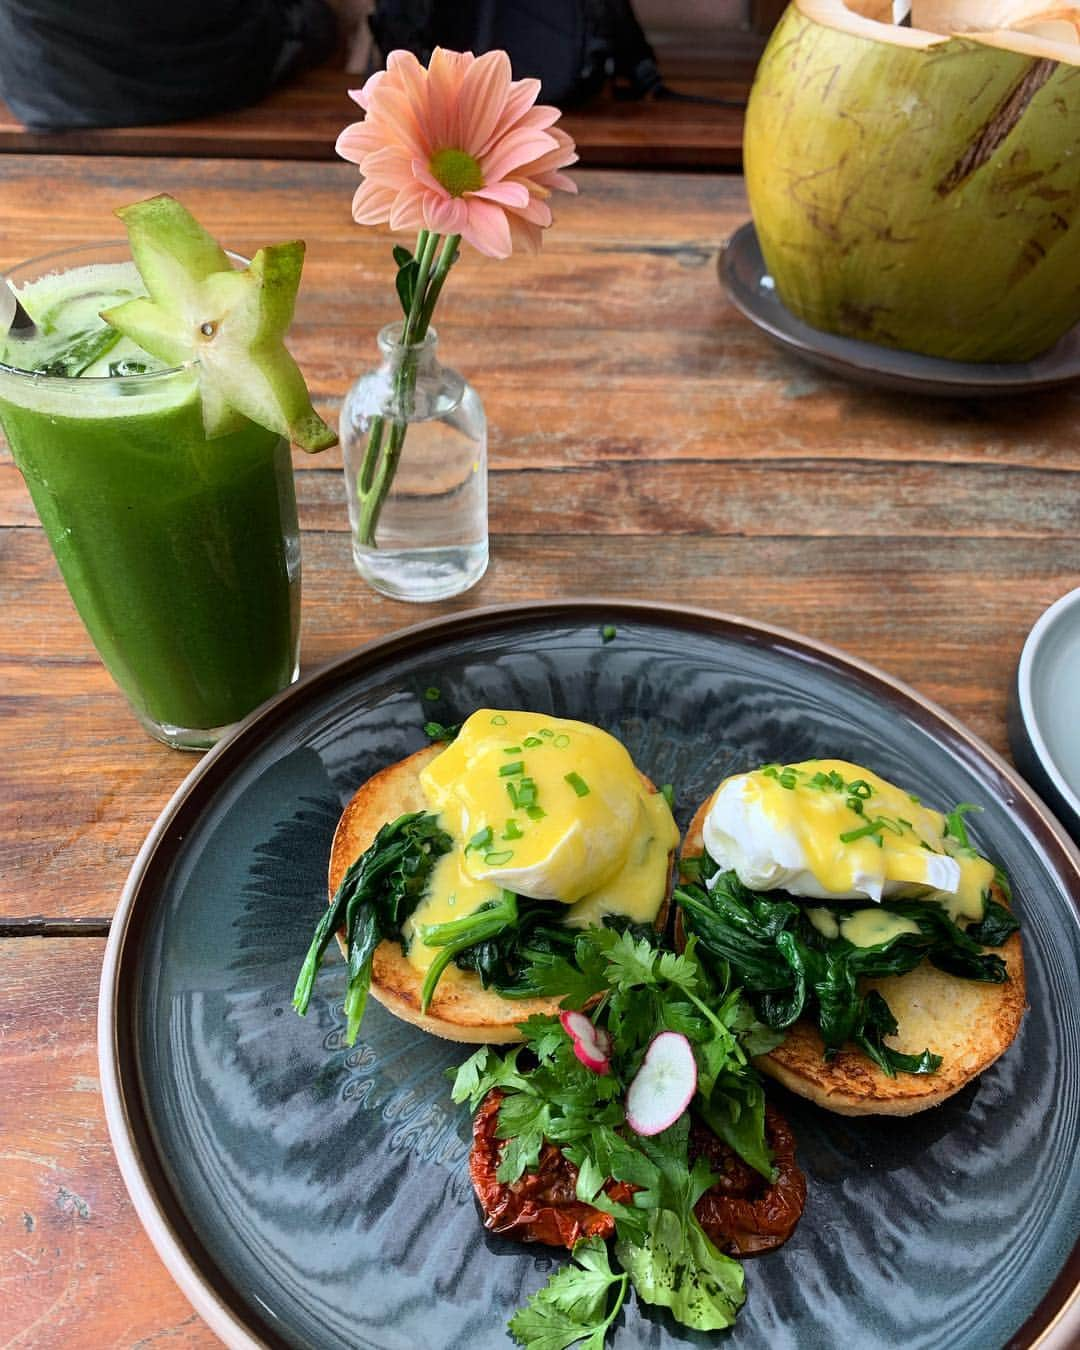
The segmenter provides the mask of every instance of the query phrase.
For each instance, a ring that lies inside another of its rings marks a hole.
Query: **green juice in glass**
[[[192,367],[172,371],[102,324],[97,312],[145,290],[123,246],[95,247],[39,260],[8,274],[21,300],[42,331],[30,341],[0,336],[0,421],[71,595],[105,664],[148,731],[181,748],[205,748],[226,729],[297,677],[300,573],[299,538],[289,445],[280,436],[245,420],[229,435],[205,439],[196,371]]]

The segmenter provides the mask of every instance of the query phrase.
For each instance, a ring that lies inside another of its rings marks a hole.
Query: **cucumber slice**
[[[314,411],[303,376],[283,340],[292,318],[303,266],[304,244],[298,241],[260,249],[246,269],[234,270],[221,248],[178,202],[163,195],[118,211],[127,228],[134,259],[150,295],[104,311],[102,318],[153,355],[173,365],[198,361],[204,424],[208,438],[235,429],[240,415],[284,436],[310,452],[336,444],[337,436]]]

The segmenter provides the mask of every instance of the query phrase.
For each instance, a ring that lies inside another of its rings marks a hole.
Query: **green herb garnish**
[[[563,776],[564,780],[571,786],[578,797],[582,798],[590,794],[590,788],[583,778],[575,770]]]
[[[460,730],[461,724],[444,725],[436,721],[426,721],[423,727],[424,733],[433,741],[453,742]]]
[[[416,813],[402,816],[379,830],[369,848],[348,867],[330,904],[317,925],[293,992],[293,1006],[300,1015],[306,1015],[320,963],[335,932],[344,930],[348,979],[344,1008],[347,1017],[346,1044],[354,1044],[364,1012],[370,982],[372,954],[381,940],[400,938],[401,924],[415,911],[437,859],[452,848],[452,837],[440,828],[435,814]]]
[[[586,1350],[599,1350],[608,1329],[619,1312],[625,1297],[629,1276],[611,1272],[606,1243],[599,1237],[577,1243],[573,1251],[571,1262],[555,1271],[546,1285],[530,1297],[526,1306],[511,1318],[507,1328],[517,1344],[537,1350],[562,1350],[587,1336]],[[608,1304],[614,1289],[615,1299],[609,1310]]]
[[[510,1321],[511,1333],[531,1349],[562,1347],[587,1334],[589,1350],[598,1350],[615,1311],[607,1305],[615,1280],[628,1276],[641,1300],[666,1307],[686,1326],[706,1331],[731,1326],[744,1297],[742,1266],[719,1252],[697,1223],[692,1208],[714,1179],[704,1161],[690,1162],[688,1114],[661,1133],[646,1139],[626,1129],[623,1097],[654,1034],[675,1029],[690,1039],[699,1068],[694,1107],[732,1148],[771,1181],[774,1173],[764,1134],[763,1093],[749,1057],[774,1047],[780,1038],[761,1024],[737,990],[713,978],[698,958],[693,936],[682,955],[659,949],[646,937],[608,928],[579,931],[569,949],[535,962],[532,987],[550,994],[566,991],[563,1007],[589,1007],[613,1041],[608,1073],[593,1073],[575,1058],[571,1041],[556,1018],[534,1016],[522,1025],[526,1044],[504,1054],[483,1046],[455,1072],[452,1096],[475,1110],[493,1087],[503,1092],[496,1135],[506,1141],[496,1176],[509,1185],[536,1166],[545,1140],[557,1145],[578,1170],[577,1199],[613,1215],[617,1254],[626,1276],[612,1276],[599,1245],[588,1244],[597,1264],[587,1263],[566,1267]],[[613,1203],[603,1188],[610,1177],[639,1187],[631,1203]]]

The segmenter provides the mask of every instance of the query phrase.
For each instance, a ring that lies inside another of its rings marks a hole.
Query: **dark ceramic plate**
[[[704,613],[616,602],[581,602],[481,611],[422,625],[365,649],[287,690],[202,761],[171,802],[139,855],[112,930],[102,982],[100,1048],[109,1127],[134,1202],[163,1259],[200,1312],[229,1344],[396,1349],[506,1347],[505,1318],[545,1281],[556,1257],[485,1235],[466,1178],[469,1119],[450,1103],[445,1075],[469,1050],[430,1038],[372,1006],[355,1049],[342,1048],[342,963],[325,970],[306,1021],[289,1008],[294,976],[322,906],[329,844],[341,806],[367,775],[424,744],[423,720],[455,721],[479,705],[526,707],[594,721],[618,734],[654,781],[676,783],[680,824],[723,775],[768,760],[834,755],[865,763],[935,803],[980,802],[974,833],[1015,879],[1025,936],[1031,1005],[1017,1043],[981,1080],[938,1109],[910,1120],[846,1120],[785,1097],[811,1190],[804,1221],[782,1251],[747,1263],[748,1303],[726,1338],[693,1336],[630,1300],[610,1344],[618,1348],[726,1344],[744,1349],[987,1346],[1076,1343],[1080,1178],[1080,925],[1072,897],[1080,893],[1080,857],[1013,771],[945,714],[869,668],[791,635]]]
[[[1070,331],[1048,352],[1026,363],[981,363],[953,361],[892,349],[824,332],[800,320],[784,306],[767,271],[753,223],[748,221],[729,238],[720,256],[719,271],[733,304],[753,323],[781,345],[819,367],[852,380],[898,391],[932,396],[965,397],[1030,393],[1058,387],[1080,377],[1080,325]]]

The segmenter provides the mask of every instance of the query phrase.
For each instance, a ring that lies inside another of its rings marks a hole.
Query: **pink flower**
[[[353,198],[353,218],[362,225],[389,224],[392,230],[426,230],[459,235],[484,255],[507,258],[515,246],[536,253],[553,216],[548,201],[553,190],[576,192],[576,186],[563,170],[577,160],[573,139],[553,125],[560,116],[558,108],[534,104],[541,87],[536,79],[513,80],[508,55],[502,50],[479,56],[436,48],[426,70],[408,50],[390,52],[386,67],[350,95],[366,112],[365,120],[348,126],[337,139],[337,153],[358,166],[364,180]]]

